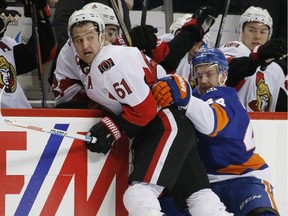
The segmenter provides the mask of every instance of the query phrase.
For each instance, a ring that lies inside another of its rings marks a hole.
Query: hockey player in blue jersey
[[[193,69],[193,73],[197,86],[192,92],[188,83],[184,78],[178,75],[173,75],[161,79],[153,86],[153,94],[161,108],[172,105],[176,105],[186,110],[186,115],[193,123],[198,132],[199,140],[199,152],[206,169],[212,189],[220,198],[230,212],[237,216],[275,216],[279,215],[274,199],[272,190],[270,169],[265,161],[256,151],[256,146],[250,120],[246,110],[239,101],[235,90],[229,87],[225,87],[225,82],[227,78],[228,63],[223,53],[217,48],[200,50],[192,59]],[[176,185],[172,192],[173,197],[177,200],[182,200],[177,195],[177,187],[181,187],[181,183]]]

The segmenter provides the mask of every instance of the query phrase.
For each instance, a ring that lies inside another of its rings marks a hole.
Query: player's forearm
[[[156,47],[156,48],[153,52],[153,60],[154,60],[164,67],[164,68],[168,73],[172,71],[175,71],[179,64],[181,60],[192,47],[195,41],[195,36],[190,32],[186,32],[184,31],[177,35],[169,42],[161,42],[164,43],[160,45]]]
[[[186,110],[186,115],[192,122],[197,130],[201,133],[206,134],[210,134],[213,132],[215,123],[215,118],[214,113],[212,109],[207,102],[204,101],[195,97],[191,96],[188,106]]]
[[[35,41],[33,37],[34,36],[31,36],[27,44],[23,44],[23,43],[17,45],[13,47],[14,56],[15,60],[17,75],[21,75],[22,74],[27,73],[37,68],[37,64],[36,57],[38,54],[35,50]],[[54,58],[56,53],[56,44],[54,36],[51,28],[50,23],[45,23],[39,22],[38,25],[38,29],[39,37],[41,52],[42,63],[44,63]]]
[[[249,57],[236,57],[232,59],[229,64],[229,70],[228,75],[227,86],[234,87],[242,80],[246,77],[251,76],[255,73],[257,68],[260,66],[260,62],[251,60]]]

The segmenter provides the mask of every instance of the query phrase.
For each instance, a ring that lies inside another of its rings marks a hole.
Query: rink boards
[[[122,197],[127,186],[129,159],[128,155],[129,149],[128,143],[120,143],[111,150],[107,156],[88,152],[83,141],[20,128],[0,123],[0,215],[73,215],[124,216],[128,215],[123,205]],[[255,137],[258,144],[258,151],[267,161],[272,169],[275,188],[275,195],[281,215],[288,215],[288,197],[287,126],[287,115],[283,113],[274,114],[251,114],[252,124],[255,131]],[[63,110],[49,109],[11,110],[2,110],[2,115],[9,119],[28,123],[40,127],[60,129],[71,133],[86,134],[90,127],[105,115],[102,111],[92,110]]]

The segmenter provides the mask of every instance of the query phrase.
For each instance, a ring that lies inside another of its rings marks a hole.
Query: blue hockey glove
[[[90,141],[92,142],[86,142],[86,147],[92,152],[101,153],[105,154],[111,149],[112,145],[120,139],[122,135],[122,132],[112,119],[110,117],[106,117],[92,127],[89,132],[89,136],[97,138],[96,142]]]
[[[156,99],[157,105],[163,108],[168,106],[172,104],[175,104],[184,107],[187,105],[190,99],[191,95],[191,91],[189,83],[185,80],[185,78],[179,75],[174,74],[168,77],[165,77],[158,80],[156,84],[154,84],[152,91],[152,93],[155,99]]]

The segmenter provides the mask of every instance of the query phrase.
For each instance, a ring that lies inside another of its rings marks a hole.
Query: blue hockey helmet
[[[210,64],[216,64],[218,67],[219,73],[224,74],[225,71],[226,75],[228,73],[228,69],[229,67],[227,59],[226,59],[224,54],[220,49],[216,48],[204,48],[200,50],[199,50],[196,55],[192,58],[192,63],[195,73],[195,67],[197,67],[197,65]]]

